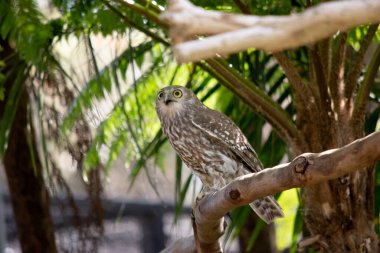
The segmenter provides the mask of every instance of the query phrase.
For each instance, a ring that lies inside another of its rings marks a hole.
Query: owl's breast
[[[196,128],[190,128],[184,127],[178,128],[174,126],[166,129],[169,140],[176,152],[187,166],[194,171],[196,175],[200,178],[204,185],[213,188],[220,188],[231,181],[238,176],[245,174],[242,163],[240,161],[232,151],[223,143],[216,139],[204,134]]]

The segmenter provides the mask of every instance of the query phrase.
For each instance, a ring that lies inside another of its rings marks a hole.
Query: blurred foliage
[[[270,167],[289,159],[287,145],[283,140],[257,111],[243,102],[231,89],[226,89],[225,84],[230,81],[224,78],[223,71],[245,82],[253,91],[258,87],[269,99],[282,107],[287,114],[294,119],[296,113],[292,91],[288,80],[273,55],[252,49],[233,55],[221,61],[235,70],[225,69],[219,72],[203,62],[178,66],[171,57],[166,26],[158,20],[159,13],[165,9],[166,1],[79,0],[53,0],[52,11],[58,13],[53,19],[41,14],[35,1],[25,0],[12,1],[0,0],[0,35],[12,42],[22,60],[26,62],[24,77],[31,77],[41,85],[54,72],[61,77],[50,78],[50,82],[72,87],[65,114],[65,118],[58,120],[59,138],[68,137],[78,130],[77,125],[83,118],[92,123],[97,133],[87,141],[88,147],[81,151],[80,164],[85,166],[81,170],[85,180],[94,168],[101,166],[106,176],[118,156],[124,154],[130,177],[130,187],[143,168],[156,169],[145,165],[149,159],[154,159],[162,171],[166,171],[162,156],[162,147],[167,147],[154,108],[156,90],[171,84],[185,85],[193,89],[200,99],[207,105],[225,113],[239,125],[257,152],[265,167]],[[225,0],[221,1],[192,1],[205,9],[250,13],[258,15],[282,15],[300,11],[321,1],[291,0],[274,1],[270,0],[240,1]],[[288,218],[276,223],[278,244],[282,248],[289,248],[291,252],[296,252],[296,244],[302,229],[302,204],[295,189],[277,196]],[[61,42],[66,42],[74,38],[85,46],[90,70],[88,78],[83,78],[79,84],[70,73],[70,68],[64,67],[62,60],[53,50]],[[110,37],[128,42],[128,47],[99,69],[99,57],[92,46],[91,39],[96,36]],[[379,129],[380,101],[380,81],[377,77],[370,96],[370,102],[365,129],[368,134]],[[176,176],[176,218],[180,213],[185,197],[190,194],[193,176],[183,177],[182,163],[177,159]],[[308,51],[304,47],[296,51],[287,52],[287,56],[291,59],[302,78],[307,79],[310,65]],[[249,216],[250,211],[247,207],[235,210],[232,215],[233,221],[228,231],[231,239],[235,238]],[[353,51],[358,51],[369,26],[362,26],[348,31],[348,43]],[[0,149],[4,153],[7,143],[6,135],[12,121],[11,103],[0,126]],[[378,164],[375,179],[376,217],[380,215],[380,168]],[[96,117],[98,108],[105,104],[111,105],[105,116]],[[0,99],[17,99],[17,85],[10,98],[4,98],[4,88],[0,85]],[[260,222],[253,232],[250,241],[252,247],[261,228]],[[6,65],[10,59],[0,59],[0,68]],[[373,42],[380,41],[379,28]],[[0,74],[0,84],[7,77]],[[375,226],[379,234],[379,218]],[[151,180],[153,189],[158,187]],[[23,84],[24,78],[18,83]]]

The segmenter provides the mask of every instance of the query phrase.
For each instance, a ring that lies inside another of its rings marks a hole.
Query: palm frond
[[[66,132],[72,127],[77,117],[83,114],[87,110],[93,106],[93,100],[100,100],[104,99],[106,94],[110,92],[112,88],[112,79],[116,77],[114,77],[114,73],[117,69],[124,81],[126,81],[126,77],[127,69],[132,60],[137,60],[144,57],[150,51],[154,45],[153,41],[149,41],[141,44],[137,47],[133,48],[133,54],[129,53],[132,49],[128,48],[103,69],[98,72],[94,78],[90,79],[84,87],[80,92],[76,98],[69,111],[62,125],[62,130]]]

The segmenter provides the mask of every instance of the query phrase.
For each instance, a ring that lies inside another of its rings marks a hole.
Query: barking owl
[[[199,177],[203,184],[203,192],[217,191],[237,177],[250,173],[261,171],[263,167],[255,152],[240,129],[225,115],[217,111],[211,109],[202,104],[191,90],[180,86],[168,86],[159,91],[156,98],[156,109],[164,133],[175,150],[185,164]],[[271,195],[264,198],[256,200],[250,204],[251,208],[267,223],[272,223],[275,217],[283,217],[284,215],[281,208]]]

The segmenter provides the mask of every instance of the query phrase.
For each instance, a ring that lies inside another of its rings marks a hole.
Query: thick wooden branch
[[[243,176],[238,178],[217,192],[208,195],[198,203],[194,210],[194,215],[197,228],[197,236],[203,252],[222,252],[218,241],[223,232],[223,217],[226,213],[239,206],[246,205],[257,199],[282,191],[293,188],[305,187],[336,178],[373,164],[380,160],[380,132],[376,132],[366,137],[357,140],[341,148],[329,150],[321,153],[306,153],[299,156],[290,163],[284,164],[255,173]],[[194,245],[185,240],[185,242],[177,242],[176,247],[181,249],[180,253],[193,252],[195,247]],[[178,251],[164,251],[167,252],[180,252]],[[189,246],[184,247],[184,243]],[[215,250],[207,250],[211,248]]]
[[[186,0],[170,0],[168,10],[161,15],[161,19],[169,24],[171,37],[173,42],[183,42],[174,46],[173,50],[177,61],[181,63],[214,57],[218,54],[223,55],[238,52],[251,47],[273,52],[293,48],[312,43],[332,35],[338,31],[345,31],[353,27],[364,24],[380,22],[380,0],[348,0],[324,3],[308,9],[303,12],[286,16],[259,16],[234,14],[215,11],[207,11],[193,5]],[[189,38],[193,39],[195,35],[214,35],[200,40],[194,40],[186,42]]]

